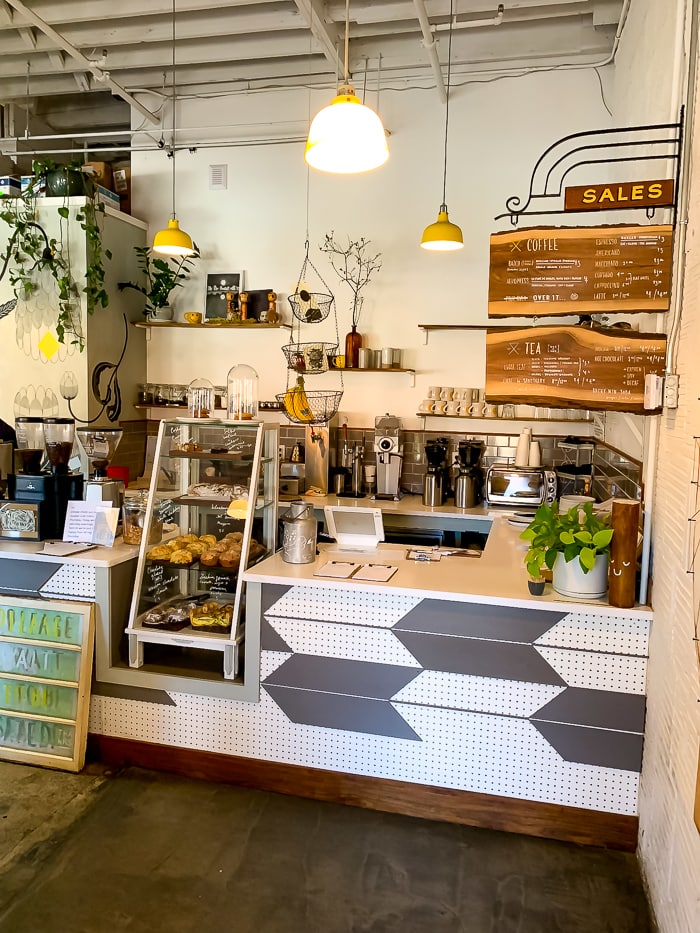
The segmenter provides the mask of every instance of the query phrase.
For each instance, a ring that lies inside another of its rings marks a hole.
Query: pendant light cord
[[[448,36],[448,62],[446,87],[445,122],[444,155],[443,188],[443,193],[441,210],[446,211],[446,182],[447,168],[448,146],[449,105],[450,97],[451,63],[451,55],[453,28],[453,6],[454,0],[450,0],[450,22]]]
[[[349,56],[349,8],[350,0],[346,0],[345,21],[344,57],[344,84],[347,85],[349,81],[349,72],[348,68]]]
[[[176,0],[173,0],[172,7],[172,136],[171,147],[172,169],[172,219],[175,220],[176,216],[175,207],[176,200],[175,184],[176,186],[175,171],[175,145],[176,123],[176,74],[175,53],[176,31],[175,27],[176,11]]]

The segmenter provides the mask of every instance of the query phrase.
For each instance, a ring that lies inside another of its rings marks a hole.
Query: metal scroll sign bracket
[[[511,196],[505,201],[506,211],[497,215],[494,219],[509,217],[515,227],[523,216],[557,215],[575,213],[571,210],[565,210],[562,204],[565,180],[573,170],[585,165],[611,165],[617,163],[631,163],[635,165],[642,162],[669,161],[675,166],[675,181],[672,204],[668,205],[672,210],[674,227],[676,220],[684,124],[684,108],[681,108],[679,122],[586,131],[565,136],[548,147],[538,159],[532,172],[528,194],[524,202],[517,196]],[[645,210],[650,220],[654,215],[655,207],[647,204],[637,205],[627,203],[604,208],[608,210]]]

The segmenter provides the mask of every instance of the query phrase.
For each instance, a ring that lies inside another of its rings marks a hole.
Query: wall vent
[[[227,190],[227,164],[217,164],[215,165],[209,165],[209,190]]]

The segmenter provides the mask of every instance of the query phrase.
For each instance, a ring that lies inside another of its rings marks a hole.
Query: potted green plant
[[[613,530],[610,526],[610,516],[596,514],[591,503],[587,503],[580,507],[576,506],[561,514],[557,503],[540,505],[530,523],[519,536],[530,544],[524,559],[530,579],[540,577],[545,567],[552,571],[552,581],[555,591],[563,595],[581,598],[599,598],[605,594],[607,587],[607,569]]]
[[[173,317],[170,305],[170,296],[174,289],[182,286],[189,278],[193,270],[193,260],[198,259],[200,255],[195,243],[195,254],[189,257],[185,256],[176,260],[172,260],[153,255],[149,247],[142,246],[134,247],[138,260],[138,266],[144,277],[144,283],[126,282],[117,283],[119,290],[134,289],[145,296],[144,317],[156,320],[169,320]]]

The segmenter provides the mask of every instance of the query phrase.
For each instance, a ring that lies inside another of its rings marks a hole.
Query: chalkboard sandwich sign
[[[616,225],[599,227],[566,228],[548,227],[514,230],[490,235],[489,317],[577,315],[581,314],[668,311],[670,299],[672,256],[672,227],[668,225]]]
[[[644,409],[645,378],[649,374],[662,375],[665,367],[666,337],[662,334],[645,334],[621,328],[590,328],[578,326],[547,325],[537,327],[488,329],[486,339],[486,399],[496,403],[526,401],[537,405],[594,410],[610,410],[651,414],[659,409]]]
[[[82,770],[85,755],[94,634],[93,603],[0,597],[0,758],[76,772]]]

